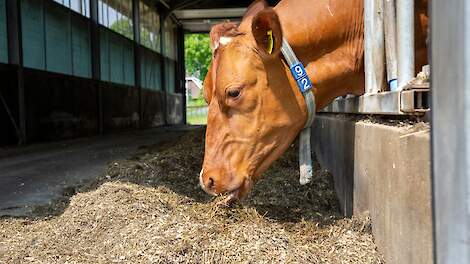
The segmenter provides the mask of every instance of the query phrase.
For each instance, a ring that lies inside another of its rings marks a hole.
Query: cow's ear
[[[252,25],[252,32],[257,44],[258,49],[261,55],[263,55],[266,57],[277,57],[280,51],[282,44],[282,31],[280,23],[278,16],[275,11],[271,7],[261,11],[253,18]]]
[[[261,11],[265,9],[269,6],[265,0],[257,0],[250,4],[250,5],[245,12],[242,21],[250,17],[252,17],[256,15]]]

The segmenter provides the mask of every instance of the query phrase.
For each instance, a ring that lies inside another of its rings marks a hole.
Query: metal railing
[[[200,106],[187,106],[186,108],[187,122],[190,124],[198,124],[198,125],[202,124],[206,124],[207,122],[208,107],[207,105],[204,105]]]

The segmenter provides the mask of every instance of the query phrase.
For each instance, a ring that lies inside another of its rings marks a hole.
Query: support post
[[[168,119],[167,114],[168,112],[167,107],[167,103],[168,99],[167,96],[166,77],[167,79],[166,72],[166,61],[164,53],[164,47],[165,41],[164,28],[166,17],[167,17],[166,12],[161,12],[160,15],[160,48],[161,46],[160,58],[161,68],[160,66],[161,72],[161,85],[164,98],[163,108],[164,120],[164,126],[168,125]]]
[[[21,8],[20,1],[14,0],[6,0],[7,33],[8,42],[8,58],[9,64],[17,65],[17,80],[18,102],[18,119],[17,119],[19,131],[17,131],[18,141],[19,145],[26,143],[27,139],[26,120],[26,110],[25,99],[24,82],[23,59],[22,44],[21,21]]]
[[[98,116],[98,132],[103,135],[104,131],[104,124],[103,105],[103,96],[101,84],[101,71],[100,73],[101,67],[100,57],[101,59],[100,50],[100,40],[99,17],[98,0],[89,0],[90,10],[90,19],[91,59],[92,77],[93,81],[97,88],[97,94]]]
[[[415,76],[415,55],[414,48],[415,50],[414,35],[414,0],[397,0],[397,30],[398,70],[398,89],[400,89],[410,80]]]
[[[144,128],[144,114],[143,99],[143,95],[141,81],[141,57],[140,34],[140,5],[139,7],[140,0],[132,0],[133,16],[133,25],[134,47],[134,64],[135,88],[138,89],[138,98],[139,120],[139,128]]]
[[[396,15],[395,0],[383,0],[384,10],[384,24],[385,42],[386,60],[387,76],[387,80],[389,87],[391,91],[396,91],[398,87],[397,82],[397,49],[396,45],[397,41],[396,32]]]
[[[454,1],[431,1],[431,74],[432,96],[432,166],[433,192],[435,263],[440,264],[450,263],[469,264],[470,260],[470,102],[470,40],[470,2],[466,0],[456,0]]]
[[[186,75],[185,68],[185,59],[184,54],[185,56],[184,43],[184,36],[185,36],[183,27],[178,25],[177,32],[178,63],[179,81],[179,86],[180,92],[182,96],[182,101],[183,124],[186,124],[186,119],[187,121],[186,114],[186,94],[185,79]]]
[[[385,72],[384,65],[385,67],[384,52],[384,37],[383,14],[383,0],[364,0],[364,38],[365,79],[365,87],[366,93],[377,93],[385,90]]]

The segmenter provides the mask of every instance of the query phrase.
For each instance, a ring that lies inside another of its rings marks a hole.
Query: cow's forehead
[[[236,81],[232,79],[240,78],[244,78],[246,76],[250,76],[257,68],[257,58],[255,50],[248,45],[238,44],[234,40],[226,46],[222,48],[220,53],[217,57],[217,67],[216,72],[218,76],[217,80],[230,81]]]

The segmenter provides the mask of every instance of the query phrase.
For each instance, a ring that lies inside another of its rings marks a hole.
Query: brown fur
[[[235,28],[232,22],[215,26],[211,32],[211,40],[216,44],[222,36],[232,37],[231,41],[225,45],[215,45],[214,56],[204,83],[204,94],[209,107],[204,163],[200,180],[203,187],[209,193],[216,194],[228,192],[232,194],[230,199],[237,199],[245,196],[259,177],[289,146],[304,126],[307,116],[305,102],[280,54],[281,38],[286,38],[305,67],[313,83],[317,109],[323,108],[335,98],[349,93],[359,95],[364,93],[363,42],[363,0],[283,0],[273,9],[268,7],[264,1],[258,0],[251,5],[239,26]],[[423,13],[422,4],[417,6],[419,24],[417,32],[417,69],[426,62],[425,42],[427,18]],[[267,35],[268,29],[273,31],[275,45],[273,54],[266,53]],[[235,99],[230,94],[240,94]]]

